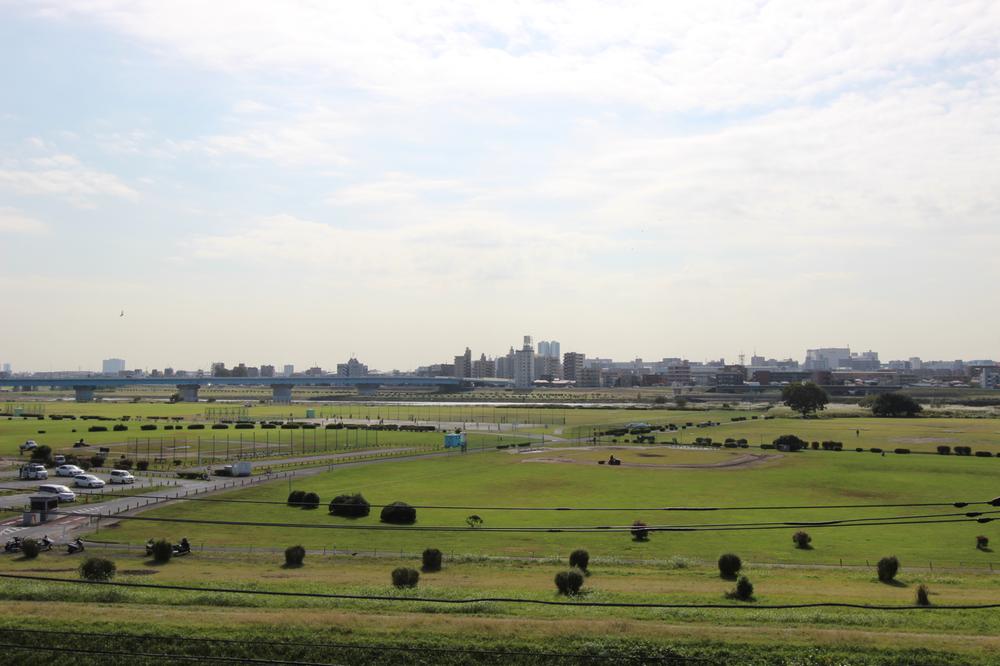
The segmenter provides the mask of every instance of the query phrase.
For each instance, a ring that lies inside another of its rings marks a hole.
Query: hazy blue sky
[[[806,347],[847,344],[893,357],[958,358],[1000,357],[996,287],[1000,272],[1000,8],[996,1],[676,2],[301,2],[0,0],[0,359],[23,369],[94,368],[104,356],[124,356],[132,367],[206,367],[212,360],[332,365],[352,353],[383,370],[448,359],[469,344],[475,353],[501,353],[525,334],[562,340],[562,350],[617,357],[735,357],[740,351],[801,357]]]

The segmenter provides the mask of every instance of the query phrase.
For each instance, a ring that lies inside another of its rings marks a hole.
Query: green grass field
[[[506,444],[544,435],[549,446],[496,450],[497,434],[470,433],[470,454],[339,467],[292,482],[280,481],[211,497],[270,501],[275,504],[182,502],[144,512],[139,517],[287,524],[277,527],[123,520],[114,526],[104,522],[94,540],[138,546],[150,537],[190,538],[197,552],[160,567],[138,553],[107,550],[126,582],[398,596],[388,577],[394,566],[418,566],[421,550],[433,546],[445,552],[445,570],[421,576],[418,593],[443,600],[485,595],[557,601],[552,579],[573,549],[586,548],[593,558],[581,601],[720,603],[734,583],[720,579],[714,563],[721,552],[739,553],[755,586],[756,604],[833,602],[911,604],[918,584],[930,586],[933,604],[990,603],[1000,599],[1000,557],[974,546],[979,534],[998,544],[997,522],[838,527],[775,525],[776,529],[653,532],[647,542],[635,542],[627,532],[493,532],[488,528],[628,526],[635,520],[678,527],[962,514],[954,507],[887,508],[884,504],[991,500],[1000,493],[996,458],[868,453],[870,447],[932,451],[941,443],[996,451],[1000,421],[980,418],[873,419],[848,408],[832,410],[836,417],[802,420],[775,409],[778,418],[732,422],[734,416],[762,416],[763,411],[708,410],[526,409],[515,419],[538,419],[501,440]],[[530,655],[502,655],[486,663],[567,663],[536,656],[556,643],[568,652],[602,654],[613,661],[634,654],[698,656],[712,663],[863,664],[988,664],[1000,659],[998,614],[982,610],[894,613],[855,610],[593,609],[483,603],[451,608],[426,602],[403,603],[255,597],[217,593],[94,588],[0,579],[0,596],[9,612],[0,629],[67,622],[76,630],[113,632],[103,643],[132,651],[149,645],[131,634],[179,634],[252,640],[347,641],[339,653],[304,647],[296,656],[327,662],[336,654],[345,663],[427,663],[427,656],[387,657],[370,646],[522,649]],[[189,454],[200,434],[202,456],[234,456],[255,448],[289,455],[403,446],[436,447],[442,434],[393,433],[366,431],[223,431],[133,432],[151,416],[183,416],[187,425],[214,405],[125,403],[47,404],[47,412],[131,417],[127,433],[82,433],[87,440],[140,459]],[[295,419],[313,407],[323,417],[436,420],[505,424],[500,408],[336,404],[287,407]],[[364,519],[330,517],[325,505],[341,492],[361,492],[375,505],[393,501],[468,507],[460,509],[418,509],[417,525],[376,530],[344,528],[380,526],[377,507]],[[656,434],[659,444],[639,446],[622,436],[614,447],[569,440],[597,429],[639,421],[657,424],[709,421],[722,425]],[[27,438],[73,441],[92,421],[0,420],[0,453]],[[0,573],[75,577],[76,558],[50,552],[33,561],[0,557]],[[843,440],[846,451],[781,454],[758,446],[786,432],[815,441]],[[653,507],[810,506],[876,504],[875,508],[738,511],[656,511]],[[749,439],[750,449],[686,448],[663,445],[675,437],[684,444],[700,437]],[[282,568],[280,549],[299,543],[337,556],[311,554],[302,569]],[[877,583],[871,566],[885,555],[897,555],[903,566],[896,585]],[[317,511],[289,507],[284,503],[291,488],[318,492],[322,503]],[[205,645],[206,654],[261,656],[260,648]],[[610,507],[612,511],[511,511],[510,507]],[[812,534],[812,550],[795,549],[790,536],[800,528]],[[463,653],[434,653],[434,664],[467,663]],[[273,405],[248,408],[252,416],[278,418]],[[164,637],[162,644],[176,651],[203,649]],[[484,518],[483,529],[468,528],[464,519],[474,513]],[[598,465],[613,453],[622,466]],[[25,663],[45,663],[46,653],[28,657]],[[448,532],[421,531],[435,525],[454,529]],[[976,504],[963,511],[1000,509]]]
[[[339,469],[296,482],[293,488],[318,492],[324,505],[315,512],[283,506],[290,485],[277,482],[226,495],[231,498],[272,500],[280,504],[187,503],[157,509],[144,516],[305,524],[325,527],[379,525],[377,508],[368,518],[352,520],[328,516],[324,504],[341,492],[361,492],[376,505],[401,500],[416,505],[459,505],[473,507],[467,510],[420,509],[417,526],[465,527],[465,517],[474,513],[484,518],[484,527],[627,526],[638,518],[651,525],[677,525],[793,521],[957,513],[955,508],[677,512],[630,510],[598,512],[517,512],[483,508],[499,506],[654,507],[659,506],[770,506],[975,501],[991,500],[997,493],[995,461],[971,458],[941,460],[936,456],[875,456],[850,453],[819,455],[811,452],[776,456],[763,463],[727,468],[683,468],[610,467],[592,462],[531,462],[537,455],[500,452],[407,462],[392,462]],[[450,553],[491,555],[550,556],[583,546],[598,556],[638,559],[668,559],[674,555],[712,561],[722,552],[733,551],[752,561],[803,563],[865,563],[893,553],[909,564],[970,562],[986,568],[995,555],[974,549],[975,537],[981,533],[997,540],[996,523],[862,527],[809,528],[815,548],[805,551],[792,548],[793,526],[776,530],[654,533],[648,542],[636,542],[623,533],[507,533],[468,529],[444,533],[424,532],[401,526],[386,530],[267,528],[218,525],[157,525],[125,520],[121,526],[105,533],[105,538],[136,543],[161,534],[178,538],[181,531],[197,544],[243,546],[284,545],[300,541],[308,547],[415,552],[432,545]],[[690,452],[660,448],[657,464],[689,463]]]

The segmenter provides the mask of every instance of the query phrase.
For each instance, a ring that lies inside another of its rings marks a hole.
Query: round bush
[[[589,555],[588,551],[581,549],[577,549],[570,554],[569,561],[569,565],[582,571],[587,572],[589,561]]]
[[[303,502],[306,492],[301,490],[292,490],[288,496],[287,501],[288,506],[301,506]]]
[[[110,580],[115,576],[116,570],[116,566],[113,561],[101,558],[91,557],[80,564],[79,569],[80,576],[85,580],[96,581],[105,581]]]
[[[41,544],[34,539],[25,539],[22,543],[22,553],[25,559],[33,559],[37,557],[41,550]]]
[[[172,544],[164,539],[158,539],[152,546],[152,558],[154,562],[162,564],[169,562],[173,554]]]
[[[729,553],[721,555],[718,561],[718,566],[721,577],[730,579],[735,578],[742,567],[742,561],[737,555]]]
[[[989,538],[981,535],[976,537],[976,548],[982,550],[986,550],[989,546]]]
[[[306,552],[303,546],[299,545],[287,547],[284,553],[286,566],[293,567],[297,567],[302,566]]]
[[[318,494],[314,492],[306,492],[302,499],[302,509],[316,509],[320,502],[320,498]]]
[[[926,585],[922,584],[918,586],[916,593],[916,604],[920,606],[927,606],[931,605],[929,598],[929,590]]]
[[[330,514],[342,517],[355,518],[359,518],[368,516],[370,512],[370,503],[359,493],[353,494],[345,494],[336,496],[330,503],[329,508]]]
[[[635,541],[647,541],[649,537],[649,531],[645,522],[638,520],[633,522],[630,532]]]
[[[727,595],[730,599],[731,598],[743,601],[749,601],[753,600],[754,587],[750,581],[746,576],[741,576],[738,581],[734,590]]]
[[[427,572],[433,572],[440,571],[442,567],[442,553],[439,549],[433,548],[428,548],[423,551],[422,558],[422,571]]]
[[[888,583],[893,581],[898,573],[899,565],[898,559],[894,556],[890,556],[881,558],[877,565],[877,571],[878,579],[882,582]]]
[[[419,572],[410,568],[401,567],[392,571],[391,577],[393,585],[398,588],[412,588],[417,586],[419,579]]]
[[[811,536],[807,533],[803,531],[797,531],[792,538],[797,548],[802,549],[811,549]]]
[[[416,510],[405,502],[397,501],[383,507],[380,516],[381,522],[393,524],[399,524],[406,525],[416,523]]]
[[[569,595],[576,595],[580,590],[584,581],[583,575],[579,571],[573,570],[558,572],[555,577],[555,584],[560,594]]]

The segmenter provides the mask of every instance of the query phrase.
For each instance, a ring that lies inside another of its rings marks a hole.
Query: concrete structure
[[[496,377],[496,362],[492,359],[488,359],[485,354],[482,354],[480,358],[472,363],[472,372],[471,376],[475,378]]]
[[[454,368],[453,370],[454,376],[460,378],[473,376],[472,355],[470,348],[466,347],[465,351],[462,355],[454,356]]]
[[[117,358],[110,358],[102,361],[102,373],[109,375],[116,375],[125,371],[126,367],[126,363],[125,360]]]
[[[354,378],[363,377],[368,375],[368,366],[358,361],[356,358],[352,357],[345,363],[337,364],[337,376],[340,377]]]
[[[178,402],[198,402],[198,391],[201,385],[195,384],[177,384],[178,394]],[[79,401],[79,395],[76,400]]]
[[[285,364],[283,367],[282,375],[286,377],[291,377],[294,373],[294,365],[290,364]]]
[[[227,386],[314,386],[355,387],[360,391],[372,391],[381,386],[422,387],[432,387],[441,390],[467,390],[478,386],[509,387],[512,383],[506,379],[488,378],[423,377],[394,375],[380,375],[349,378],[326,375],[313,377],[282,378],[278,381],[244,377],[204,377],[198,382],[191,381],[193,377],[184,382],[179,383],[177,378],[157,377],[107,377],[93,375],[89,377],[62,377],[0,378],[0,386],[20,387],[27,390],[42,386],[74,389],[78,403],[92,401],[96,389],[129,386],[176,386],[181,401],[197,401],[198,390],[204,385]],[[284,389],[279,389],[278,394],[284,396]]]
[[[535,356],[531,336],[526,335],[523,339],[523,344],[522,348],[514,353],[513,373],[514,387],[520,389],[530,389],[533,385],[535,370]]]
[[[272,384],[272,403],[285,404],[291,403],[293,384]]]
[[[851,353],[849,348],[819,348],[807,350],[806,357],[803,369],[808,370],[831,370],[850,367]]]
[[[567,352],[563,357],[563,380],[578,382],[584,367],[585,359],[585,355],[581,353],[571,352]]]

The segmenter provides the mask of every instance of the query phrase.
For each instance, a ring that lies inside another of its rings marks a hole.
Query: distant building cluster
[[[876,351],[852,352],[850,347],[807,348],[803,362],[790,358],[778,359],[752,354],[748,364],[742,353],[737,364],[724,360],[694,361],[680,357],[665,357],[657,361],[646,361],[641,358],[621,362],[599,356],[589,357],[581,351],[561,352],[561,343],[555,340],[541,340],[535,347],[532,336],[526,334],[518,347],[511,346],[506,353],[493,357],[481,352],[477,359],[469,347],[448,362],[422,366],[413,371],[391,371],[396,376],[451,377],[462,379],[509,379],[516,389],[569,386],[596,388],[658,386],[680,389],[691,387],[750,390],[808,380],[827,386],[946,386],[1000,389],[1000,365],[990,359],[935,361],[925,361],[918,357],[883,362]],[[279,371],[273,364],[250,365],[240,362],[229,368],[222,362],[211,363],[210,370],[129,369],[122,358],[103,359],[100,375],[129,378],[156,377],[172,378],[229,377],[264,378],[337,376],[345,379],[382,375],[352,355],[346,362],[337,364],[333,372],[316,365],[297,373],[294,364],[284,364]],[[91,371],[25,372],[14,374],[10,363],[1,363],[0,378],[25,377],[38,378],[95,376]]]

